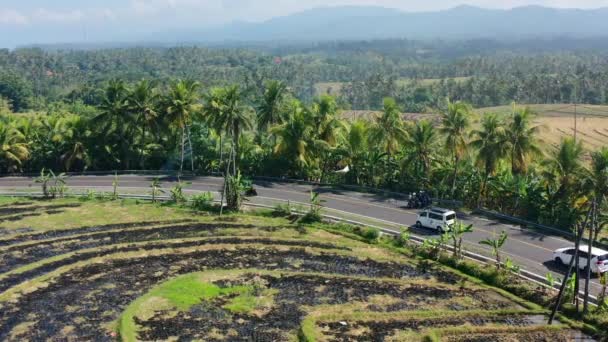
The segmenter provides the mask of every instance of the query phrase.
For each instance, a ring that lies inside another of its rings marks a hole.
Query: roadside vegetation
[[[160,203],[114,200],[110,196],[103,198],[39,200],[1,198],[0,233],[0,336],[1,340],[85,339],[91,336],[128,341],[182,338],[213,341],[254,337],[265,340],[336,341],[347,339],[366,339],[380,336],[386,340],[426,340],[433,338],[460,340],[466,330],[483,339],[502,337],[541,341],[551,336],[557,340],[567,340],[602,333],[606,323],[597,312],[596,327],[575,322],[558,314],[559,325],[547,326],[548,305],[554,293],[525,283],[507,269],[485,268],[442,250],[437,258],[430,258],[425,246],[416,246],[405,232],[398,237],[383,235],[371,228],[321,222],[306,223],[293,219],[289,209],[236,212],[230,211],[219,217],[216,209],[200,211],[186,203]],[[312,194],[310,212],[314,213],[323,202]],[[471,227],[462,227],[463,235]]]

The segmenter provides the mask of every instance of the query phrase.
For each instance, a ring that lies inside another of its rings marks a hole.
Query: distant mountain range
[[[157,37],[171,40],[222,41],[269,41],[276,40],[285,41],[296,40],[303,41],[400,38],[415,39],[434,39],[525,38],[567,36],[574,37],[592,37],[608,35],[608,8],[590,10],[570,9],[558,9],[536,6],[528,6],[505,10],[484,9],[470,6],[461,6],[444,11],[411,13],[380,7],[342,7],[318,8],[283,17],[279,17],[260,23],[234,23],[217,29],[195,32],[166,33]]]
[[[107,28],[107,39],[103,36],[96,36],[95,41],[86,42],[95,46],[105,42],[113,42],[104,46],[113,45],[122,46],[137,43],[141,45],[149,44],[162,45],[182,43],[226,44],[235,42],[302,41],[357,40],[403,38],[415,40],[442,39],[446,40],[481,39],[519,39],[567,37],[571,38],[608,36],[608,8],[602,8],[589,10],[573,9],[559,9],[536,6],[520,7],[508,10],[485,9],[471,6],[460,6],[447,10],[432,12],[408,12],[380,7],[338,7],[318,8],[258,23],[238,22],[211,29],[194,28],[133,35],[111,33],[120,27]],[[41,43],[49,41],[41,31]],[[116,42],[116,37],[120,37],[120,41]]]

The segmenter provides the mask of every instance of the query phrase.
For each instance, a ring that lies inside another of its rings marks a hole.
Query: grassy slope
[[[40,230],[64,229],[112,223],[118,223],[176,219],[192,219],[202,222],[214,222],[216,218],[205,213],[195,214],[188,209],[142,203],[134,201],[103,201],[95,200],[83,202],[71,199],[63,199],[50,202],[42,201],[34,201],[26,205],[23,200],[0,198],[0,205],[8,205],[12,203],[14,207],[80,204],[80,206],[38,216],[31,216],[12,221],[0,222],[0,227],[14,229],[31,227]],[[131,324],[133,315],[145,315],[160,308],[174,308],[185,310],[203,300],[231,294],[236,295],[224,308],[234,312],[249,312],[261,304],[272,303],[272,293],[268,293],[265,300],[251,294],[251,288],[244,286],[221,289],[210,283],[208,275],[202,282],[199,274],[190,274],[161,284],[144,296],[132,303],[122,317],[130,317],[119,322],[122,331],[127,336],[133,336],[135,327]],[[346,233],[342,233],[339,226],[317,224],[309,227],[307,234],[301,235],[292,228],[285,228],[289,225],[287,220],[270,218],[263,214],[250,215],[239,214],[230,216],[239,222],[263,226],[276,226],[277,230],[267,231],[255,230],[239,231],[227,229],[218,235],[241,235],[248,234],[278,238],[303,239],[320,242],[331,242],[337,245],[351,248],[352,252],[335,251],[334,254],[351,253],[359,257],[370,258],[380,261],[412,262],[408,258],[400,254],[398,249],[388,248],[383,244],[367,244],[359,237]],[[32,290],[46,282],[60,272],[69,272],[70,268],[93,262],[102,262],[107,258],[130,258],[145,254],[182,253],[179,249],[173,250],[168,246],[167,250],[159,250],[152,252],[133,252],[82,261],[75,265],[68,265],[30,282],[15,291],[9,291],[1,300],[14,299],[16,294],[23,290]],[[537,307],[497,289],[496,293],[535,311]],[[485,288],[482,283],[466,276],[471,282],[471,286]],[[424,283],[431,284],[426,279]],[[229,275],[232,271],[225,271]]]

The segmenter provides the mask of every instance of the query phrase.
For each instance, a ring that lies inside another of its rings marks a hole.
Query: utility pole
[[[574,99],[574,141],[577,142],[577,137],[578,133],[577,124],[578,110],[577,112],[578,106],[578,98],[580,86],[580,82],[577,77],[577,82],[575,82],[575,87],[574,92],[575,90]]]

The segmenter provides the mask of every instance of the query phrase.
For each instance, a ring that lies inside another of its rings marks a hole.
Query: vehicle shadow
[[[548,260],[550,261],[545,261],[543,264],[546,268],[553,272],[565,275],[567,272],[568,265],[563,265],[558,263],[553,260]],[[582,278],[586,277],[586,272],[583,270],[579,270],[578,275],[579,279],[584,279]],[[592,279],[597,278],[596,274],[592,273],[591,276]]]

